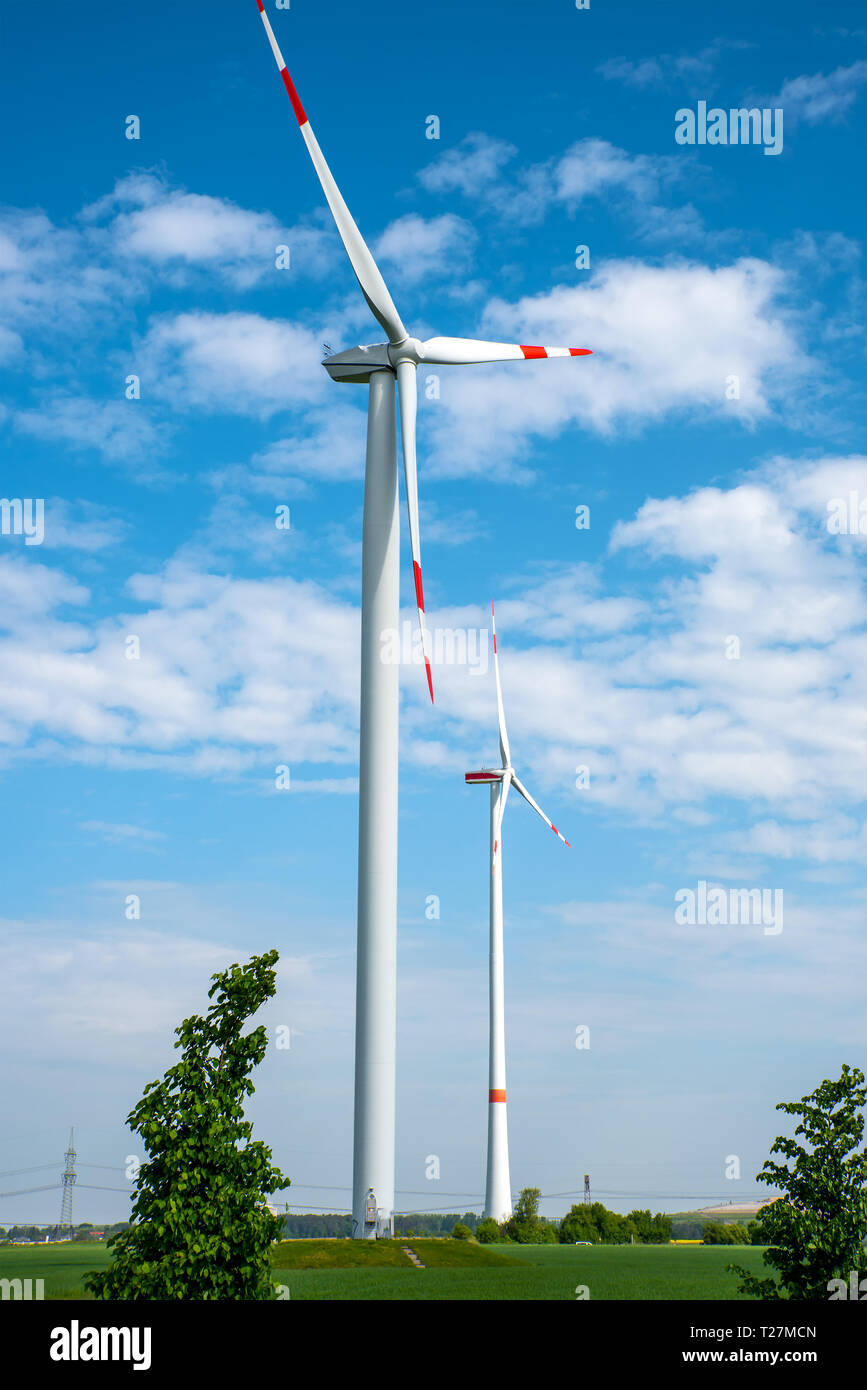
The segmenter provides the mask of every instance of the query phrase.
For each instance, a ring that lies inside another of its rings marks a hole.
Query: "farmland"
[[[535,1245],[482,1246],[467,1242],[414,1238],[372,1243],[332,1240],[287,1241],[273,1248],[274,1282],[288,1287],[290,1300],[380,1301],[507,1300],[575,1300],[577,1286],[587,1286],[591,1300],[728,1300],[737,1298],[737,1278],[725,1270],[732,1260],[757,1273],[762,1269],[762,1249],[755,1247],[594,1246],[590,1247]],[[82,1283],[86,1271],[103,1268],[110,1257],[105,1243],[84,1243],[0,1248],[0,1278],[44,1279],[46,1299],[86,1298]],[[413,1250],[425,1268],[418,1269],[403,1251],[404,1244]]]

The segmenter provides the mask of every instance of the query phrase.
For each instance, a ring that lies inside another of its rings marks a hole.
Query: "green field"
[[[738,1280],[724,1268],[732,1260],[759,1274],[763,1269],[761,1248],[735,1246],[680,1247],[668,1246],[482,1246],[466,1242],[410,1238],[393,1242],[289,1241],[274,1248],[274,1280],[289,1287],[291,1300],[574,1300],[577,1285],[587,1285],[591,1300],[736,1300]],[[46,1299],[86,1298],[81,1281],[87,1271],[104,1267],[110,1257],[106,1245],[97,1243],[0,1248],[0,1278],[43,1278]],[[402,1251],[403,1244],[414,1250],[426,1268],[418,1270]]]
[[[435,1268],[304,1269],[275,1266],[275,1278],[289,1287],[291,1300],[575,1300],[577,1285],[587,1285],[591,1300],[728,1300],[737,1298],[737,1278],[724,1268],[733,1259],[755,1273],[762,1272],[762,1250],[756,1247],[591,1246],[493,1246],[493,1251],[509,1257],[509,1264],[494,1268],[479,1267]],[[421,1246],[426,1243],[410,1239],[407,1243],[426,1262]]]
[[[272,1259],[273,1268],[284,1271],[385,1267],[411,1270],[417,1268],[404,1250],[411,1249],[425,1267],[514,1267],[516,1262],[507,1254],[489,1246],[447,1239],[425,1238],[397,1238],[393,1240],[368,1241],[299,1239],[283,1242],[274,1249]]]

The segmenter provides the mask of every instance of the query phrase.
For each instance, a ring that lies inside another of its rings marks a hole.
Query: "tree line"
[[[480,1243],[509,1242],[523,1244],[571,1244],[584,1241],[593,1244],[666,1244],[671,1238],[672,1218],[664,1213],[651,1214],[650,1210],[634,1210],[626,1216],[609,1210],[600,1202],[573,1206],[559,1222],[539,1215],[538,1208],[541,1193],[538,1188],[526,1188],[521,1191],[512,1216],[501,1224],[489,1217],[479,1222],[474,1234]],[[455,1231],[460,1237],[464,1233]]]

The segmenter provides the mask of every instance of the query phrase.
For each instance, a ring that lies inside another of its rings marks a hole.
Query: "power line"
[[[596,1194],[633,1198],[647,1197],[663,1199],[745,1202],[752,1201],[755,1196],[764,1197],[768,1194],[748,1193],[734,1193],[730,1190],[722,1195],[704,1192],[699,1194],[686,1194],[679,1192],[637,1191],[633,1189],[620,1191],[594,1188]],[[547,1199],[583,1195],[578,1189],[571,1191],[540,1194],[540,1199]]]
[[[418,1207],[400,1212],[394,1212],[395,1216],[405,1216],[445,1211],[449,1212],[454,1211],[454,1204],[444,1204],[446,1205],[431,1207]],[[470,1211],[484,1204],[484,1197],[476,1201],[465,1202],[464,1205],[465,1210]]]
[[[132,1196],[131,1189],[127,1188],[112,1187],[99,1185],[93,1185],[77,1183],[77,1188],[82,1188],[86,1190],[92,1190],[118,1192],[122,1192],[129,1196]]]
[[[13,1197],[19,1195],[23,1195],[35,1192],[39,1192],[51,1190],[57,1190],[61,1185],[59,1182],[54,1184],[0,1193],[0,1198],[5,1197]]]
[[[21,1175],[56,1167],[56,1162],[48,1163],[15,1170],[6,1170],[0,1173],[0,1178],[4,1178],[10,1176]]]
[[[332,1207],[327,1211],[322,1211],[319,1205],[313,1206],[295,1203],[286,1203],[286,1215],[291,1215],[290,1206],[299,1210],[312,1211],[322,1215],[341,1214],[351,1214],[351,1208],[339,1207]]]

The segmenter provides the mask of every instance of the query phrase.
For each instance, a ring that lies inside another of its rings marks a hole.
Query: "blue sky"
[[[864,770],[867,751],[864,537],[828,530],[835,499],[867,499],[862,256],[865,45],[855,6],[735,6],[701,17],[688,6],[526,4],[313,6],[268,10],[315,132],[411,331],[593,347],[592,358],[441,371],[438,400],[420,390],[419,466],[426,601],[432,627],[484,632],[496,597],[506,711],[518,773],[575,846],[567,852],[515,797],[504,832],[509,1093],[513,1184],[561,1194],[580,1188],[585,1170],[609,1206],[672,1208],[748,1193],[780,1123],[772,1107],[864,1058]],[[252,3],[145,7],[43,5],[6,16],[3,106],[9,141],[0,240],[3,496],[46,500],[43,544],[0,535],[4,628],[0,704],[4,821],[4,1172],[57,1158],[74,1123],[81,1155],[113,1186],[136,1144],[122,1123],[144,1086],[170,1063],[173,1026],[203,1004],[211,972],[273,945],[281,951],[280,989],[262,1021],[291,1027],[292,1048],[268,1051],[251,1112],[304,1207],[347,1207],[351,1167],[358,627],[364,391],[330,383],[320,351],[380,339],[334,232]],[[402,670],[398,1206],[461,1209],[484,1192],[487,1067],[487,799],[462,774],[497,756],[493,672],[440,664],[433,711],[419,666]],[[783,891],[784,929],[676,923],[674,894],[699,883]],[[698,106],[783,109],[784,147],[677,145],[674,113]],[[59,1195],[0,1200],[0,1221],[55,1218]],[[80,1218],[122,1217],[124,1194],[81,1190]],[[403,617],[415,616],[404,534]],[[724,1179],[727,1156],[740,1157],[742,1181]],[[290,790],[275,789],[277,765],[290,766]]]

